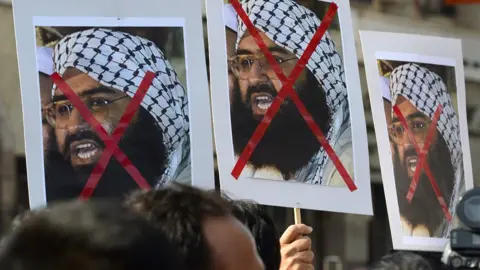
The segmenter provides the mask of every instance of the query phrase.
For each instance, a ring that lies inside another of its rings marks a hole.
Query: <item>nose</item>
[[[265,63],[261,63],[259,60],[255,60],[257,61],[254,61],[251,67],[249,77],[248,75],[249,84],[252,85],[256,85],[260,83],[267,82],[268,80],[267,71],[267,67]]]
[[[80,114],[77,109],[74,108],[71,112],[69,117],[65,124],[66,124],[66,129],[67,129],[69,133],[75,133],[75,132],[88,126],[88,124],[85,120]]]
[[[409,135],[409,134],[405,129],[402,134],[403,138],[402,136],[402,139],[404,143],[402,144],[407,145],[411,145],[412,143],[412,139]]]

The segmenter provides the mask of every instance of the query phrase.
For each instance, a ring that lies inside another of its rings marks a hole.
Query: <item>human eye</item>
[[[56,104],[56,108],[55,111],[60,115],[64,115],[69,114],[72,109],[71,107],[74,107],[70,104],[66,103],[64,104]]]
[[[426,128],[427,127],[427,123],[425,121],[421,120],[415,120],[414,122],[413,120],[411,124],[412,128],[412,129],[417,130],[422,130]]]
[[[253,62],[253,56],[245,55],[246,56],[239,57],[239,64],[242,68],[246,68],[250,67]]]
[[[98,108],[106,106],[110,103],[110,101],[104,98],[100,97],[95,97],[90,100],[90,104],[92,107],[93,108]]]
[[[283,57],[279,56],[274,56],[275,60],[280,64],[284,62],[285,61]]]

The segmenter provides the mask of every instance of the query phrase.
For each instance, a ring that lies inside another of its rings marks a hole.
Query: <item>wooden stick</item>
[[[301,209],[299,208],[294,208],[294,220],[295,224],[301,224],[302,222],[301,213]]]

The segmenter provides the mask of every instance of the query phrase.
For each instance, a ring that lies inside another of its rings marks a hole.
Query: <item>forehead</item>
[[[396,103],[397,106],[399,110],[400,110],[404,117],[408,117],[410,115],[414,114],[418,114],[420,113],[426,117],[429,117],[425,115],[422,112],[406,98],[403,96],[398,96]]]
[[[244,49],[255,51],[260,51],[260,50],[254,38],[250,33],[249,31],[246,31],[239,43],[238,47]],[[272,47],[277,45],[263,32],[257,29],[258,32],[263,41],[267,47]]]
[[[103,87],[100,83],[91,77],[87,74],[75,68],[68,68],[63,75],[62,78],[71,88],[76,94],[81,94],[86,91],[98,88]],[[55,86],[54,96],[63,95],[63,92],[59,88]],[[113,89],[117,92],[121,93],[122,92],[117,90]]]

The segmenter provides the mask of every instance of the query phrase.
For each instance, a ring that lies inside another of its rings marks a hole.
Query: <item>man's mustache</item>
[[[247,90],[247,103],[249,103],[251,99],[251,96],[256,93],[265,93],[269,94],[274,98],[278,95],[277,90],[276,92],[275,87],[271,81],[269,81],[267,82],[262,83],[255,85],[250,85],[248,89]]]
[[[94,141],[103,148],[106,147],[104,143],[96,133],[90,129],[83,129],[73,134],[69,134],[66,136],[64,146],[62,150],[62,154],[66,157],[70,155],[70,145],[76,141],[85,140],[92,140]]]
[[[404,155],[405,157],[414,156],[418,155],[418,154],[415,149],[415,147],[411,144],[409,144],[405,146],[404,151]]]

